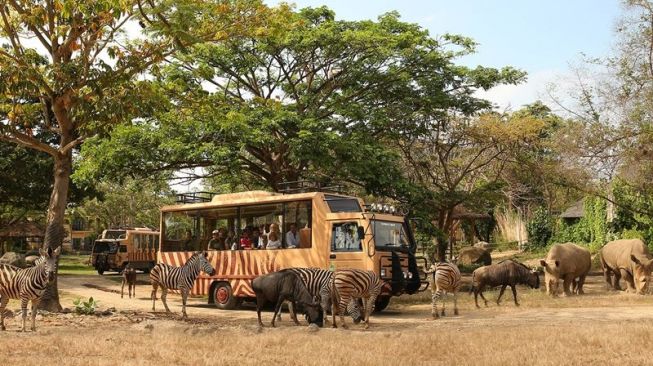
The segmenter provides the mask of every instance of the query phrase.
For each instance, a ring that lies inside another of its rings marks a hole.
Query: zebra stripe
[[[162,289],[161,299],[167,312],[170,312],[166,299],[168,289],[180,290],[182,297],[182,313],[184,318],[187,318],[186,309],[187,298],[200,271],[203,271],[209,275],[213,275],[215,271],[207,258],[208,253],[196,252],[188,259],[184,265],[180,267],[176,267],[163,263],[159,263],[150,271],[150,281],[153,287],[151,295],[153,303],[152,310],[155,311],[156,293],[159,285]]]
[[[454,301],[454,314],[458,316],[457,299],[457,295],[461,282],[461,274],[456,264],[441,262],[432,265],[430,269],[425,272],[428,274],[432,274],[432,282],[431,286],[432,294],[432,314],[433,318],[438,318],[437,303],[440,298],[442,298],[442,310],[440,315],[445,316],[445,302],[444,295],[447,293],[452,293]]]
[[[331,301],[332,276],[333,272],[327,270],[316,268],[289,268],[284,271],[290,271],[296,274],[303,282],[311,296],[317,297],[320,302],[323,312],[324,320],[327,321],[327,311],[330,307]],[[347,304],[346,313],[350,315],[355,323],[361,322],[362,316],[361,309],[357,300],[353,299]],[[295,319],[294,311],[290,303],[289,310],[292,318]]]
[[[332,327],[337,327],[335,319],[336,312],[339,314],[343,328],[347,328],[343,316],[348,303],[355,299],[362,299],[363,303],[363,311],[365,322],[365,329],[369,328],[369,317],[376,300],[381,291],[383,283],[375,272],[356,269],[343,269],[335,272],[332,277],[332,290],[331,295],[333,323]]]
[[[21,303],[22,319],[23,323],[22,330],[26,331],[27,304],[31,300],[32,308],[32,325],[31,330],[36,331],[35,320],[37,311],[37,307],[42,297],[49,282],[56,276],[58,256],[60,252],[60,248],[53,250],[49,248],[46,250],[41,250],[41,257],[35,262],[38,264],[33,267],[23,269],[4,264],[0,264],[0,329],[5,330],[4,320],[5,314],[5,309],[10,299],[20,299]]]

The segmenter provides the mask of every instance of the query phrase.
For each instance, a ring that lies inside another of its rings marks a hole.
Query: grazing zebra
[[[195,252],[182,267],[176,267],[161,263],[156,264],[150,273],[150,279],[153,289],[151,295],[153,303],[152,310],[155,311],[156,293],[159,286],[162,288],[161,299],[167,312],[170,312],[166,300],[167,293],[168,289],[180,290],[182,297],[182,310],[183,318],[187,318],[186,309],[187,298],[200,271],[203,271],[211,276],[216,272],[207,259],[209,253],[205,252]]]
[[[53,250],[48,247],[47,250],[40,249],[41,256],[33,267],[22,269],[9,265],[0,265],[0,329],[5,330],[4,320],[5,315],[4,311],[10,299],[21,299],[22,321],[22,331],[26,331],[27,304],[31,300],[32,308],[32,331],[36,331],[35,322],[37,307],[48,283],[54,280],[56,276],[58,255],[60,254],[60,248]]]
[[[311,295],[320,299],[320,304],[322,308],[324,320],[327,321],[327,312],[330,307],[331,300],[332,276],[333,272],[327,270],[315,268],[289,268],[285,271],[290,271],[296,274],[303,282]],[[351,316],[354,323],[358,324],[362,319],[362,313],[357,299],[352,299],[347,305],[346,312]],[[291,302],[289,305],[289,310],[291,318],[298,324]]]
[[[426,274],[432,274],[432,282],[431,286],[432,292],[432,315],[435,320],[439,317],[437,309],[437,301],[442,297],[442,310],[440,315],[445,316],[445,293],[453,293],[454,305],[454,314],[458,316],[457,299],[457,295],[461,282],[461,274],[457,266],[451,263],[442,262],[431,265],[430,269],[426,270]]]
[[[336,313],[339,314],[343,329],[346,328],[343,314],[347,305],[354,299],[362,298],[365,324],[365,329],[369,328],[369,317],[376,300],[381,291],[384,282],[372,271],[353,269],[344,269],[335,271],[332,277],[332,283],[331,296],[333,323],[332,327],[337,328],[336,321]]]

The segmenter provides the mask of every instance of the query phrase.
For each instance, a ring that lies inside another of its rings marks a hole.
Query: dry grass
[[[653,309],[651,297],[605,291],[599,276],[593,276],[587,285],[588,295],[552,299],[539,290],[518,289],[521,307],[514,306],[510,290],[505,294],[502,306],[495,305],[496,291],[485,292],[491,306],[479,310],[475,308],[472,295],[459,294],[460,316],[430,321],[430,292],[394,299],[384,313],[372,317],[371,329],[366,331],[352,324],[349,330],[325,328],[311,333],[306,326],[294,327],[285,316],[278,328],[257,329],[254,311],[220,311],[193,306],[188,311],[192,321],[188,322],[160,313],[123,314],[110,317],[46,316],[37,321],[38,332],[19,333],[19,317],[8,320],[8,331],[0,335],[0,359],[5,364],[40,365],[46,358],[51,364],[74,365],[213,365],[336,365],[343,364],[366,365],[404,364],[409,365],[491,365],[532,364],[536,365],[649,364],[650,356],[646,350],[653,333]],[[264,314],[264,322],[269,323],[271,316],[269,312]],[[63,301],[68,302],[72,295],[66,293]],[[15,309],[19,305],[12,301],[10,308]],[[446,304],[451,315],[451,299]],[[173,311],[179,311],[178,305],[172,305]]]

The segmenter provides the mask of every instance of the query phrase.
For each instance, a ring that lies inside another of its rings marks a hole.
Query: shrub
[[[99,303],[92,298],[94,297],[90,297],[88,301],[82,301],[81,298],[78,298],[72,302],[75,306],[75,312],[78,314],[87,315],[91,315],[95,313],[95,310],[98,304]]]
[[[536,209],[531,220],[527,223],[528,241],[526,248],[531,251],[546,247],[553,233],[553,227],[551,218],[546,209],[541,207]]]

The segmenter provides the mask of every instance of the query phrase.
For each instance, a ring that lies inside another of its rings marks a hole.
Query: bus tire
[[[103,269],[97,269],[97,273],[100,275],[104,275],[102,274],[106,271]]]
[[[383,297],[378,297],[375,303],[375,305],[374,312],[377,313],[382,311],[389,305],[390,301],[390,296],[381,296]]]
[[[231,310],[236,308],[240,302],[238,298],[234,296],[232,288],[228,282],[219,282],[213,286],[213,292],[212,290],[214,304],[218,309],[227,310]]]

